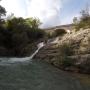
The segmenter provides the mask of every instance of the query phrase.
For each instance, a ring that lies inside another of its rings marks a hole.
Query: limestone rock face
[[[69,48],[69,49],[68,48],[66,52],[68,53],[69,52],[68,50],[71,49],[69,50],[73,52],[69,54],[67,54],[67,56],[68,58],[75,62],[74,65],[79,68],[81,72],[90,73],[90,29],[84,29],[86,30],[82,30],[75,32],[70,33],[72,34],[67,34],[62,37],[61,36],[57,44],[51,44],[47,45],[39,51],[40,52],[36,55],[35,59],[36,58],[40,60],[43,60],[55,65],[56,66],[60,67],[59,62],[57,60],[58,56],[60,56],[59,52],[60,54],[60,52],[63,53],[61,49],[58,47],[63,46],[63,48],[65,48],[64,45],[67,44]]]
[[[71,46],[75,51],[77,55],[77,53],[80,54],[84,54],[88,53],[86,54],[90,53],[90,29],[84,29],[86,30],[81,30],[77,32],[75,32],[71,34],[68,35],[67,33],[59,42],[58,45],[62,45],[61,44],[63,45],[65,43],[70,44],[70,48]],[[75,53],[74,52],[74,54],[75,54]]]

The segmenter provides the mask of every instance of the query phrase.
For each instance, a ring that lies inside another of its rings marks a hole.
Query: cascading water
[[[42,42],[37,45],[38,49],[31,55],[29,59],[32,59],[38,52],[41,48],[45,45],[44,42]]]
[[[38,52],[41,48],[45,45],[44,42],[42,42],[37,45],[38,49],[29,57],[19,58],[0,58],[0,65],[9,65],[10,64],[23,62],[30,61]]]

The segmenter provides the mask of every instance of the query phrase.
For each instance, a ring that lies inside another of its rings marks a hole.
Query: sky
[[[73,17],[79,17],[80,15],[80,11],[85,8],[87,4],[90,6],[90,0],[2,0],[0,3],[4,8],[5,6],[6,12],[7,10],[7,15],[11,15],[9,14],[14,13],[15,16],[18,17],[28,18],[29,17],[34,17],[39,18],[42,23],[41,27],[44,28],[56,26],[64,24],[68,24],[72,23]]]

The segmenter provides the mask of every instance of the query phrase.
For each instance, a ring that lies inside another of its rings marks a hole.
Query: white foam
[[[13,57],[15,58],[2,58],[4,57],[0,58],[0,65],[5,65],[14,63],[18,63],[22,62],[31,61],[31,60],[38,52],[45,44],[42,42],[37,45],[38,49],[31,55],[30,56],[30,57],[19,58]]]

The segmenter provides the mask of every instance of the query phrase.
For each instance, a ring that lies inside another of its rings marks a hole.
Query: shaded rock
[[[4,56],[9,55],[9,51],[5,48],[0,46],[0,56]]]

